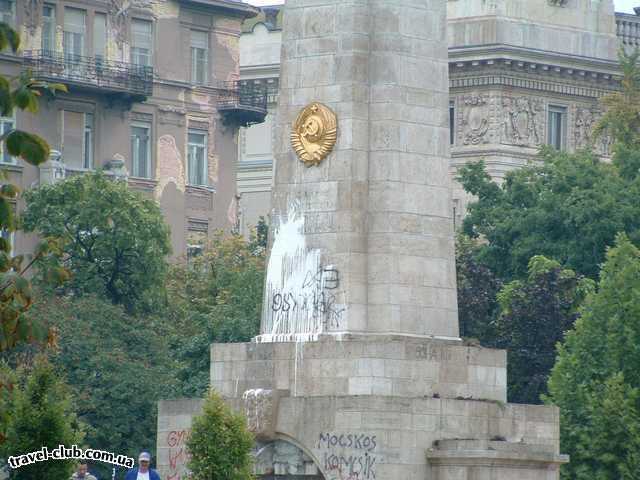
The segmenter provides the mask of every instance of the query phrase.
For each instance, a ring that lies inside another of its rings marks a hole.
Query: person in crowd
[[[141,452],[138,459],[138,467],[130,470],[126,475],[125,480],[161,480],[159,474],[154,470],[150,468],[151,456],[149,452]]]
[[[80,461],[77,466],[76,470],[71,477],[71,480],[97,480],[96,477],[88,472],[88,464],[84,461]]]

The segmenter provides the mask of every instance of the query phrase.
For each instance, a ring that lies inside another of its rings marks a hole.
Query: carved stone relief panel
[[[269,443],[257,442],[254,454],[255,460],[254,464],[255,474],[260,478],[289,477],[297,479],[319,480],[324,478],[315,464],[312,459],[296,446],[283,440],[277,440]]]
[[[573,140],[573,145],[575,149],[585,148],[591,145],[596,153],[606,156],[610,156],[611,143],[611,139],[609,135],[604,135],[596,139],[593,138],[593,131],[603,113],[597,107],[582,105],[575,105],[573,117],[574,121],[572,126],[573,128],[572,136]]]
[[[544,140],[544,106],[541,99],[526,96],[514,97],[508,97],[506,96],[502,98],[502,134],[501,143],[520,146],[535,147],[540,146]]]
[[[464,145],[474,145],[490,143],[491,132],[490,132],[493,121],[493,98],[486,94],[470,94],[462,97],[459,101],[460,108],[458,117],[459,141]]]
[[[272,439],[274,436],[277,417],[279,397],[278,392],[271,390],[255,389],[253,390],[248,390],[243,394],[244,412],[247,419],[247,429],[260,439]]]

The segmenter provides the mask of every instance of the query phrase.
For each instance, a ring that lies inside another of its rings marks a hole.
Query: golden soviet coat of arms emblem
[[[307,167],[317,165],[332,151],[337,139],[337,119],[335,114],[329,108],[322,104],[315,102],[303,109],[298,116],[293,126],[291,134],[291,143],[293,148],[300,159]]]

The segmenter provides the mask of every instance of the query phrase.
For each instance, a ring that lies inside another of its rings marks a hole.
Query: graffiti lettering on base
[[[376,436],[357,433],[320,433],[316,447],[322,451],[321,461],[328,480],[376,480],[376,463],[380,463],[380,458],[376,453],[378,444]]]

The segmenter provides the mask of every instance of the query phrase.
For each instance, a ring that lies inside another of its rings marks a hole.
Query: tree
[[[6,439],[6,435],[10,414],[9,406],[11,401],[17,378],[14,370],[10,368],[6,362],[0,360],[0,446]]]
[[[63,262],[72,274],[72,280],[68,282],[67,288],[77,294],[96,293],[107,298],[115,304],[122,304],[130,311],[137,307],[144,307],[148,297],[162,291],[167,267],[166,256],[170,253],[169,232],[157,203],[129,189],[125,183],[110,180],[104,173],[97,172],[74,177],[52,185],[45,185],[25,193],[27,205],[23,220],[26,231],[34,231],[43,236],[58,238],[62,242]]]
[[[56,368],[43,356],[39,356],[35,361],[32,368],[22,367],[18,372],[20,381],[17,382],[8,405],[10,414],[6,430],[6,440],[2,447],[2,456],[6,458],[40,450],[44,445],[51,450],[61,444],[68,446],[75,444],[80,446],[82,439],[82,427],[74,414],[71,394]],[[73,470],[74,460],[51,460],[20,467],[11,471],[10,478],[14,480],[39,480],[45,478],[69,478]]]
[[[638,63],[640,56],[640,50],[637,49],[628,55],[622,49],[619,57],[623,78],[621,83],[622,89],[604,97],[601,102],[605,108],[605,113],[598,123],[594,133],[594,139],[608,134],[613,141],[613,162],[623,177],[634,181],[640,172],[640,70]]]
[[[180,365],[177,372],[179,387],[178,396],[199,396],[205,393],[209,384],[209,351],[211,343],[242,342],[248,341],[259,332],[265,266],[264,249],[258,236],[247,242],[242,236],[225,236],[218,234],[199,256],[185,263],[173,267],[169,276],[167,292],[168,315],[174,327],[170,342]]]
[[[0,352],[5,351],[22,342],[36,342],[53,341],[53,337],[41,322],[28,322],[23,314],[29,309],[33,301],[31,285],[25,275],[35,261],[48,256],[55,247],[55,243],[45,238],[38,246],[32,260],[25,265],[24,255],[12,256],[10,243],[0,236]],[[34,114],[39,110],[38,97],[44,94],[52,95],[59,91],[67,91],[65,86],[33,80],[29,72],[24,72],[16,78],[10,78],[0,75],[0,116],[11,117],[16,109],[25,110]],[[17,129],[12,129],[0,136],[0,141],[8,154],[20,158],[29,164],[36,166],[46,161],[49,155],[49,147],[43,139],[36,135]],[[19,195],[19,188],[10,182],[6,173],[2,171],[0,177],[0,230],[13,233],[18,227],[14,210],[14,204]],[[9,49],[16,54],[20,46],[19,34],[7,24],[0,21],[0,52]],[[48,273],[62,282],[66,277],[66,273],[50,262],[52,268]]]
[[[581,316],[558,349],[558,358],[550,376],[548,401],[560,406],[562,451],[571,455],[571,463],[563,468],[563,478],[575,480],[598,479],[602,480],[637,479],[640,466],[640,351],[640,251],[622,234],[617,237],[615,247],[608,250],[596,293],[590,294],[580,312]]]
[[[592,153],[585,151],[572,154],[544,148],[540,155],[541,164],[529,166],[508,173],[503,184],[498,187],[485,171],[483,162],[468,164],[460,170],[459,178],[467,192],[477,196],[478,200],[470,205],[468,214],[463,223],[463,233],[475,238],[480,237],[486,241],[479,247],[477,258],[499,277],[506,280],[526,277],[529,260],[535,255],[542,255],[555,260],[579,274],[596,280],[599,266],[604,259],[606,247],[612,245],[618,231],[626,231],[633,241],[640,241],[640,180],[626,178],[620,175],[617,166],[602,162]]]
[[[598,123],[594,132],[594,137],[605,135],[610,135],[614,141],[614,149],[618,146],[632,147],[636,150],[640,149],[640,69],[637,64],[640,57],[640,50],[636,50],[628,54],[622,49],[619,56],[620,65],[623,76],[620,90],[606,96],[602,99],[602,103],[605,108],[605,113]],[[628,171],[634,177],[637,173],[637,169]],[[623,165],[619,165],[623,171],[627,169]]]
[[[459,235],[456,240],[456,266],[460,335],[465,338],[479,340],[484,346],[494,346],[495,340],[495,334],[492,322],[497,314],[498,310],[497,294],[501,287],[501,282],[490,269],[477,260],[476,255],[478,247],[477,242],[463,235]]]
[[[233,413],[218,394],[212,391],[205,401],[202,414],[194,418],[191,433],[187,443],[187,448],[191,455],[191,459],[188,463],[192,480],[247,480],[252,478],[252,451],[254,443],[253,435],[247,430],[246,420],[243,416]]]
[[[172,391],[172,378],[174,365],[159,318],[129,314],[121,307],[94,295],[84,295],[80,297],[48,295],[41,294],[28,315],[48,316],[50,324],[58,330],[58,348],[48,353],[57,371],[64,372],[75,397],[78,417],[87,424],[86,442],[93,448],[116,452],[135,457],[142,448],[154,452],[157,423],[156,402]],[[98,464],[97,469],[105,476],[110,474],[106,466]]]
[[[486,240],[477,258],[503,279],[526,278],[529,259],[537,254],[552,258],[581,275],[596,279],[607,247],[612,245],[618,232],[626,232],[633,242],[640,241],[639,223],[640,219],[640,112],[640,49],[628,55],[621,51],[620,61],[623,74],[622,89],[605,97],[602,102],[605,111],[594,132],[593,139],[609,134],[613,144],[613,164],[602,162],[590,149],[570,154],[546,148],[542,149],[537,164],[510,172],[501,187],[492,182],[481,162],[468,164],[459,171],[459,179],[467,192],[476,196],[478,200],[470,206],[468,215],[463,222],[463,231],[474,238],[481,237]]]
[[[541,256],[535,256],[529,262],[528,277],[524,280],[516,280],[505,285],[497,295],[500,308],[500,313],[495,322],[495,347],[508,349],[508,388],[509,402],[535,404],[541,403],[541,395],[545,393],[549,374],[555,362],[556,344],[563,339],[565,332],[571,329],[578,315],[578,310],[584,299],[594,288],[593,281],[576,275],[572,270],[562,268],[559,263]]]

